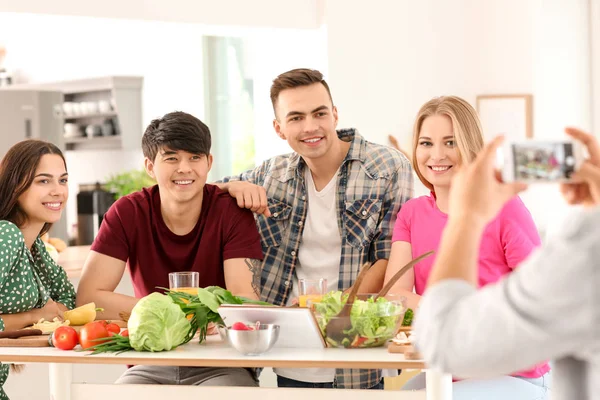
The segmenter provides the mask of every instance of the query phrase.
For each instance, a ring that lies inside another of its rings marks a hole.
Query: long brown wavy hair
[[[36,170],[42,157],[48,154],[55,154],[61,157],[66,166],[64,155],[58,147],[51,143],[40,140],[31,139],[22,141],[10,148],[0,163],[0,220],[6,220],[10,221],[20,228],[27,222],[28,217],[18,204],[18,199],[31,185],[34,179]],[[45,223],[40,233],[40,236],[48,232],[53,224]]]

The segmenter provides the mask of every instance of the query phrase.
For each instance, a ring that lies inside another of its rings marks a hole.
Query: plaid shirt
[[[350,287],[355,280],[362,265],[367,261],[374,262],[380,259],[389,259],[393,227],[399,207],[412,197],[413,186],[412,169],[410,163],[400,152],[388,147],[368,142],[354,129],[338,130],[338,138],[352,143],[337,176],[337,213],[342,242],[338,289],[344,290]],[[308,205],[304,174],[305,162],[296,152],[269,159],[259,166],[238,176],[225,178],[223,182],[241,180],[262,186],[266,189],[271,217],[256,216],[264,254],[261,281],[261,299],[276,305],[285,305],[290,294]],[[370,388],[381,381],[381,370],[336,369],[335,386],[342,388]]]

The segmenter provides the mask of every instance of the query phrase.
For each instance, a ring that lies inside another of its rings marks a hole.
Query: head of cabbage
[[[128,323],[128,327],[130,344],[136,351],[149,351],[153,352],[170,350],[184,343],[191,328],[190,324],[181,308],[168,296],[158,293],[153,293],[141,299],[132,310]]]

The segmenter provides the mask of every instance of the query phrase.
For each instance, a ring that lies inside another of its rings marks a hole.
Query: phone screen
[[[570,179],[576,167],[576,162],[574,153],[573,144],[568,142],[534,142],[530,143],[525,143],[511,144],[514,166],[514,176],[515,180],[532,181],[543,181],[566,180]]]

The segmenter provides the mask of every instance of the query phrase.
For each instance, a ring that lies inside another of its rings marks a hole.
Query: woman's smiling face
[[[443,115],[432,115],[423,120],[419,136],[416,152],[417,165],[421,174],[434,188],[449,187],[453,176],[460,165],[460,154],[457,147],[451,119],[447,116]]]

